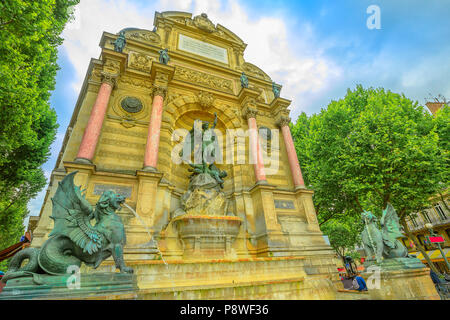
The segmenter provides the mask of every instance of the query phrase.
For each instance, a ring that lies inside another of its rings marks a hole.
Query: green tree
[[[0,1],[0,171],[0,250],[18,241],[24,230],[22,224],[27,214],[27,203],[45,186],[46,182],[41,166],[48,159],[50,146],[55,137],[57,127],[55,111],[49,105],[50,94],[55,85],[55,77],[58,69],[57,60],[57,49],[63,40],[60,35],[71,16],[71,8],[80,0],[41,0],[37,1],[17,0]]]
[[[358,216],[364,210],[369,210],[379,215],[389,201],[396,209],[406,233],[416,242],[408,230],[406,222],[409,217],[429,205],[429,198],[448,187],[448,138],[449,122],[448,112],[442,112],[435,118],[421,106],[402,95],[380,89],[365,89],[358,85],[354,91],[349,90],[344,98],[338,101],[333,101],[318,114],[308,117],[303,114],[292,128],[300,163],[309,187],[315,190],[314,200],[318,214],[319,222]],[[416,243],[417,247],[429,259],[420,244]]]
[[[346,256],[351,256],[355,258],[359,255],[358,254],[355,249],[357,245],[361,242],[360,234],[362,230],[361,225],[357,223],[349,223],[348,219],[342,222],[335,220],[331,220],[323,225],[321,229],[322,229],[323,233],[328,236],[331,246],[342,260]]]

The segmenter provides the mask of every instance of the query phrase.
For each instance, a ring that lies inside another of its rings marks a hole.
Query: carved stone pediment
[[[242,66],[243,71],[248,74],[253,76],[259,78],[269,81],[271,81],[271,78],[262,70],[256,66],[248,62],[245,62]]]
[[[159,35],[155,32],[147,30],[141,29],[126,29],[125,32],[125,38],[128,39],[142,42],[155,45],[160,45],[161,41],[161,39]]]

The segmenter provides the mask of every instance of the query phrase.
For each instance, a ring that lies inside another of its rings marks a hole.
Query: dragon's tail
[[[27,248],[20,251],[12,257],[9,263],[8,267],[8,271],[5,275],[1,280],[4,284],[10,279],[21,277],[29,276],[34,273],[38,272],[39,268],[38,259],[39,252],[40,250],[36,248]],[[22,264],[25,260],[29,260],[26,264],[22,266]]]
[[[55,275],[59,275],[69,273],[68,268],[74,266],[81,267],[81,260],[77,258],[74,254],[74,250],[76,245],[67,237],[61,235],[57,235],[50,238],[45,242],[40,251],[39,258],[38,256],[39,265],[46,273]]]

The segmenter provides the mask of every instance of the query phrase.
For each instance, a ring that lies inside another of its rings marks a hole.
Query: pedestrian
[[[437,285],[441,283],[442,282],[438,275],[431,269],[430,270],[430,276],[434,284]]]
[[[359,273],[358,272],[352,282],[353,286],[354,289],[360,291],[366,291],[368,290],[366,284],[365,280],[363,279]]]

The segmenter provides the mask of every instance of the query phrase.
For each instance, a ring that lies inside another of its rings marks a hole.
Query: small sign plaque
[[[130,198],[132,193],[132,187],[123,186],[115,185],[109,185],[97,184],[94,186],[94,190],[93,194],[96,195],[100,195],[104,192],[108,190],[111,190],[125,197],[126,198]]]
[[[429,236],[428,238],[431,243],[440,243],[444,242],[444,238],[440,236]]]
[[[285,200],[274,200],[275,204],[275,208],[280,209],[295,209],[295,207],[293,201]]]

